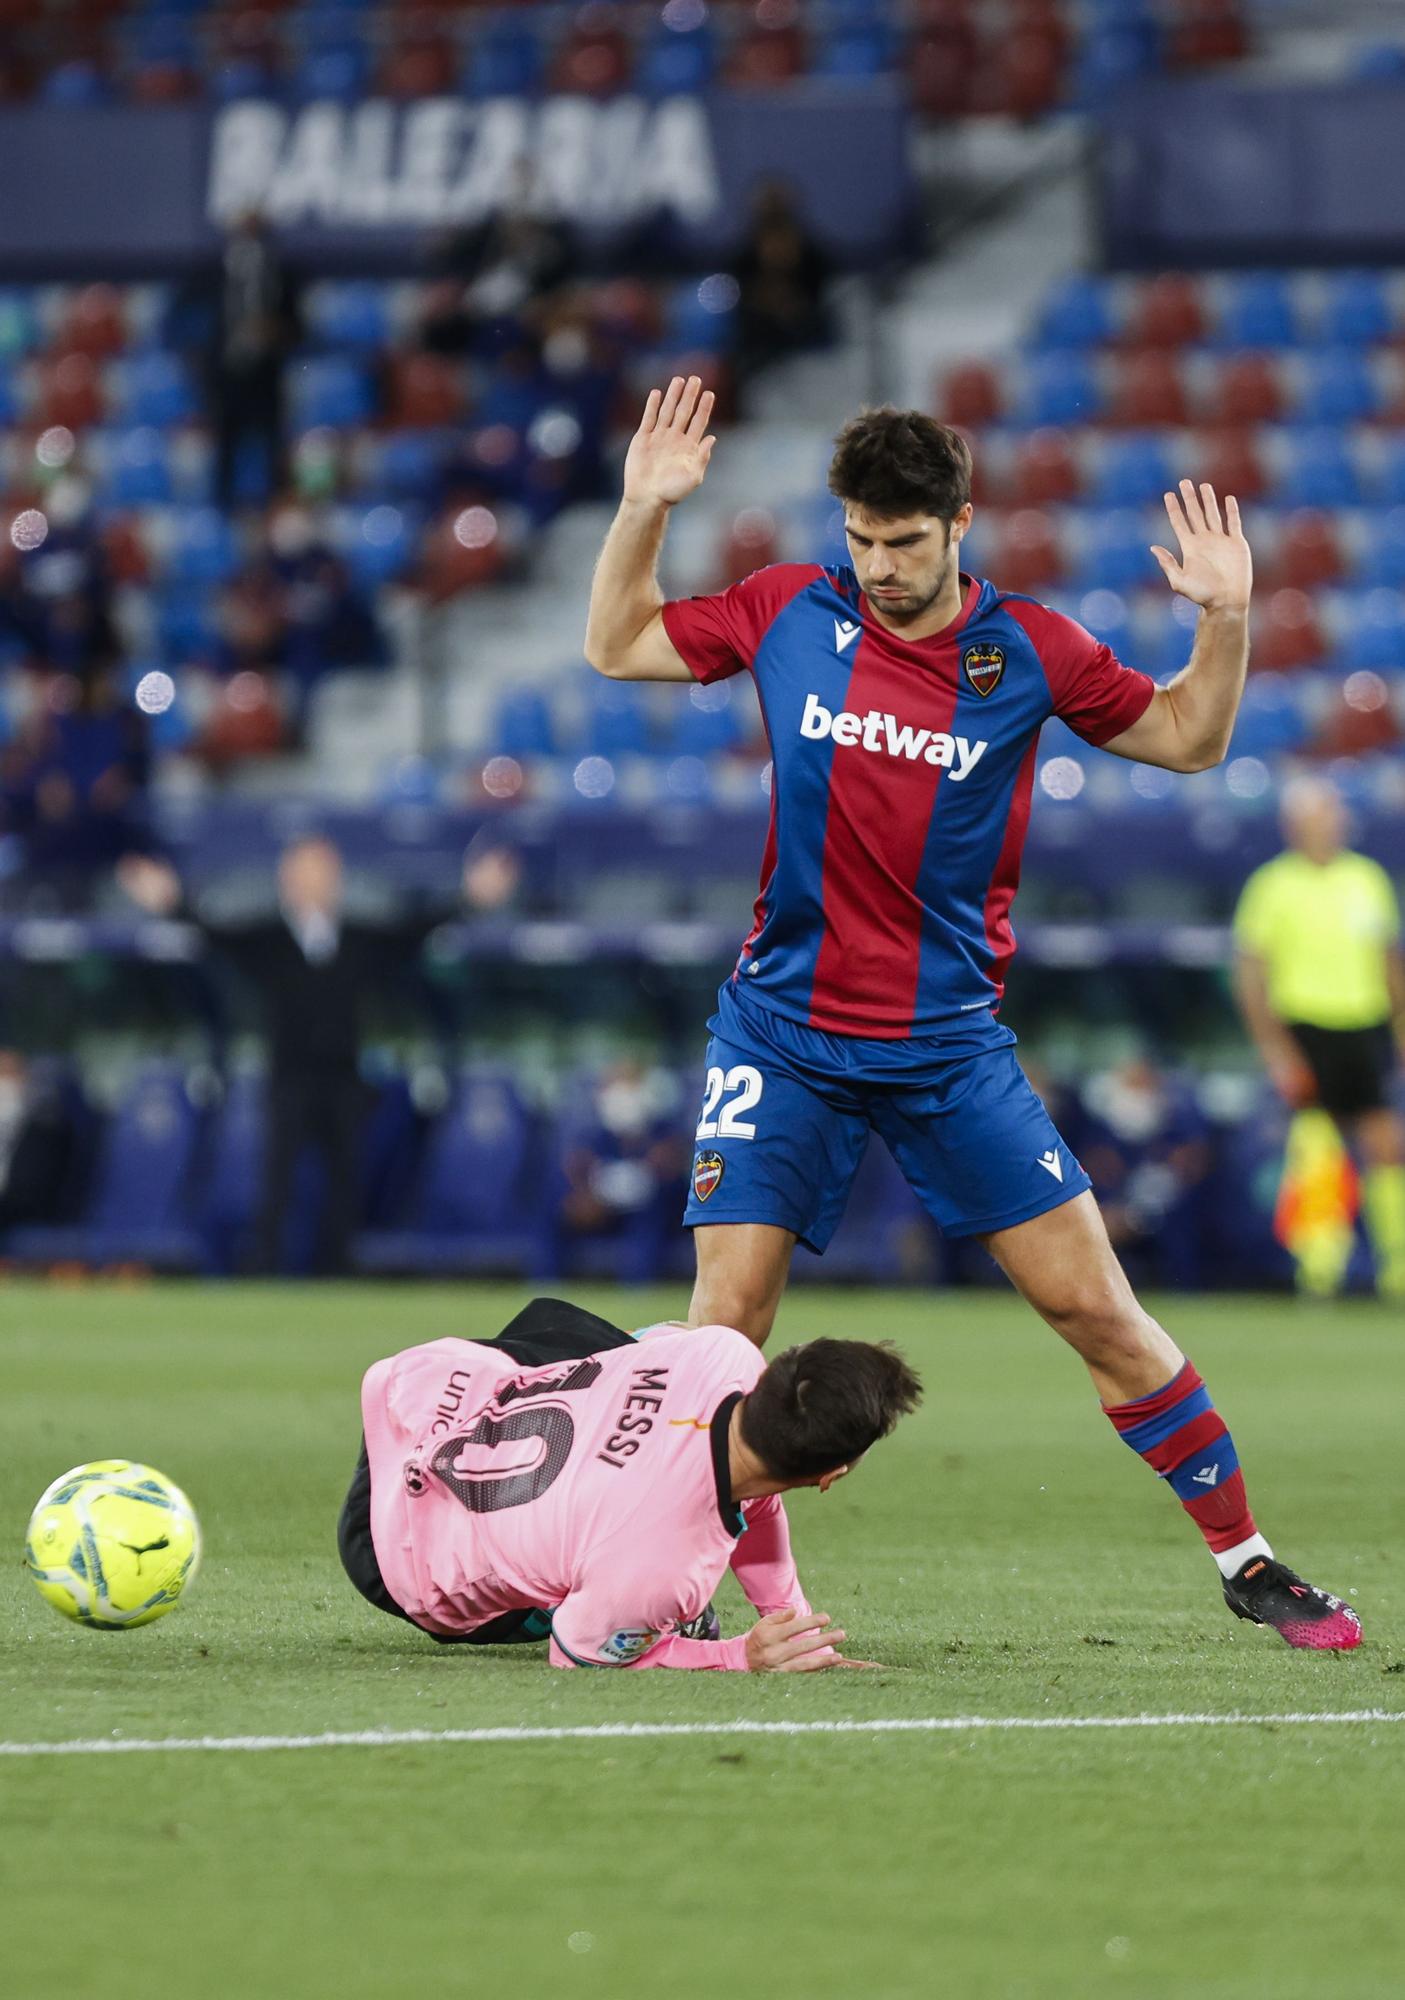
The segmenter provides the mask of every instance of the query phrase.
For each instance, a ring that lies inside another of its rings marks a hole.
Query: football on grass
[[[199,1523],[188,1499],[170,1480],[148,1466],[118,1459],[88,1463],[65,1473],[46,1489],[32,1513],[26,1537],[25,1564],[41,1595],[66,1617],[101,1630],[118,1630],[150,1623],[173,1609],[198,1570],[201,1548]]]

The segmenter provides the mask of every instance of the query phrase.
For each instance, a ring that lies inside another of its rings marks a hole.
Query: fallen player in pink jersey
[[[485,1644],[549,1635],[552,1665],[808,1671],[846,1664],[836,1647],[846,1636],[808,1606],[795,1569],[781,1493],[801,1485],[828,1489],[921,1398],[919,1379],[890,1346],[821,1339],[765,1362],[754,1344],[729,1327],[650,1329],[637,1339],[562,1301],[536,1300],[493,1342],[441,1339],[374,1363],[361,1385],[365,1444],[341,1518],[338,1541],[347,1575],[370,1602],[446,1641]],[[708,1613],[713,1589],[730,1566],[760,1621],[732,1640],[688,1635]]]

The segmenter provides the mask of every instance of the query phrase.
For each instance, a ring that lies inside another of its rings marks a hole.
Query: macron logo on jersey
[[[800,725],[801,737],[817,740],[831,738],[836,745],[857,747],[866,751],[916,761],[921,758],[931,765],[951,770],[951,783],[964,781],[989,746],[986,740],[971,741],[966,738],[902,724],[890,713],[871,710],[864,715],[849,711],[830,712],[813,692],[807,698]]]

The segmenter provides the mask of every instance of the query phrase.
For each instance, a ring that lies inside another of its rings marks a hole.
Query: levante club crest
[[[708,1150],[698,1154],[695,1159],[693,1173],[693,1188],[699,1201],[704,1202],[710,1197],[720,1183],[724,1170],[724,1159],[715,1151]]]
[[[988,696],[1000,682],[1005,669],[1005,655],[1002,648],[996,645],[970,646],[962,655],[962,668],[966,679],[976,694],[983,698]]]

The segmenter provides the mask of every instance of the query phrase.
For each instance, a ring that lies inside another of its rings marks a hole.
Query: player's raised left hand
[[[1151,551],[1172,589],[1203,609],[1246,612],[1252,588],[1252,555],[1242,531],[1238,504],[1233,496],[1226,496],[1223,521],[1215,490],[1206,482],[1197,487],[1190,479],[1181,480],[1178,493],[1165,493],[1165,507],[1180,550],[1179,562],[1166,548],[1154,544]]]

